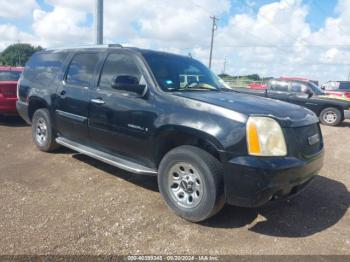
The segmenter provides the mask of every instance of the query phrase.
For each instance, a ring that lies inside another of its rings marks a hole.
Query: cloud
[[[80,44],[78,43],[92,44],[92,30],[89,26],[80,25],[86,23],[87,17],[87,13],[85,12],[70,8],[59,6],[55,6],[53,11],[47,12],[40,9],[34,10],[33,15],[33,23],[32,27],[35,35],[38,36],[43,46],[75,45]]]
[[[28,42],[35,43],[35,41],[34,37],[30,34],[23,32],[20,31],[16,26],[9,24],[3,24],[5,25],[0,25],[0,33],[1,37],[0,46],[0,50],[6,49],[5,48],[9,45],[15,43],[19,41],[23,41]]]
[[[0,0],[0,17],[7,18],[17,18],[26,16],[31,14],[32,10],[37,7],[37,4],[35,0],[24,0],[18,1]]]
[[[345,79],[349,65],[350,27],[350,0],[339,0],[336,9],[336,15],[326,19],[324,26],[316,31],[312,31],[308,18],[310,6],[301,0],[280,0],[264,5],[257,9],[256,1],[248,0],[244,1],[246,8],[237,9],[235,5],[231,6],[231,0],[139,0],[127,1],[105,0],[105,43],[119,43],[146,48],[163,50],[185,54],[191,53],[195,57],[208,64],[211,29],[211,21],[209,17],[214,14],[223,18],[217,31],[215,39],[213,67],[216,72],[222,72],[225,56],[227,60],[227,72],[231,74],[244,74],[257,73],[267,76],[278,76],[282,75],[303,76],[324,81],[330,79]],[[0,1],[1,8],[0,13],[5,13],[9,17],[14,17],[18,10],[23,11],[23,15],[32,14],[32,32],[23,32],[9,22],[0,26],[1,39],[0,44],[1,50],[8,43],[19,41],[31,41],[47,47],[70,45],[91,44],[93,40],[92,14],[94,9],[95,0],[45,0],[46,4],[52,6],[49,10],[39,7],[34,0],[12,1]],[[236,14],[229,14],[236,9]]]

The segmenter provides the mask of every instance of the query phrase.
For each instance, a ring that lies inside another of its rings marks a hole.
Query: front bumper
[[[344,119],[350,119],[350,110],[344,110]]]
[[[247,207],[256,207],[264,204],[271,200],[292,195],[300,191],[318,172],[322,168],[323,162],[324,152],[323,150],[307,162],[293,157],[267,158],[248,156],[234,158],[224,164],[224,175],[226,202],[232,205]]]
[[[0,97],[0,114],[9,115],[15,115],[17,114],[16,107],[16,102],[17,98],[10,98]]]

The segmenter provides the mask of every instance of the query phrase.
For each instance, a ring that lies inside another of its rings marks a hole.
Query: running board
[[[57,143],[80,153],[96,159],[116,167],[133,173],[149,175],[157,175],[157,170],[149,168],[144,166],[119,157],[114,156],[110,154],[85,146],[67,139],[62,137],[55,138]]]

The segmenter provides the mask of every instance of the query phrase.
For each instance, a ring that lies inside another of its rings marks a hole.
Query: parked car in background
[[[266,84],[258,83],[249,83],[247,87],[251,89],[265,90],[267,87],[267,85]]]
[[[20,67],[12,67],[0,66],[0,115],[16,115],[17,113],[16,109],[17,91],[17,83],[24,68]]]
[[[350,100],[325,94],[323,90],[311,81],[304,79],[279,78],[269,81],[267,90],[251,90],[246,88],[234,89],[238,92],[261,96],[279,100],[303,106],[314,112],[319,118],[322,124],[332,126],[338,125],[345,119],[350,119]]]
[[[320,87],[324,90],[324,92],[328,94],[337,96],[350,98],[350,81],[329,81],[325,83]]]
[[[323,163],[323,140],[317,117],[309,110],[292,104],[238,93],[226,86],[224,82],[200,62],[190,57],[134,48],[117,47],[113,46],[48,50],[34,54],[28,62],[18,87],[19,98],[17,105],[19,113],[27,122],[32,124],[32,137],[39,150],[49,152],[61,145],[131,172],[157,176],[159,189],[168,206],[180,216],[194,222],[205,220],[219,211],[225,203],[248,207],[261,206],[269,201],[284,198],[297,193],[309,183],[321,168]]]

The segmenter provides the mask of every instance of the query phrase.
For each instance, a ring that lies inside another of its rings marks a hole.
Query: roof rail
[[[124,47],[120,44],[107,44],[103,45],[90,45],[72,46],[62,47],[52,48],[48,48],[46,49],[47,51],[62,50],[82,49],[90,49],[107,48],[114,48],[119,47],[117,48],[122,48]]]

